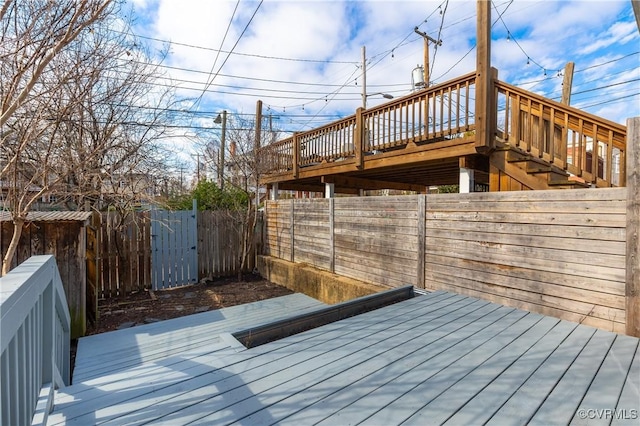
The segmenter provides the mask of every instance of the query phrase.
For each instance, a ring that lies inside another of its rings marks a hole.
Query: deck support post
[[[333,183],[325,183],[325,198],[334,198],[335,192],[335,184]]]
[[[491,151],[494,145],[494,127],[493,123],[495,114],[492,107],[494,103],[494,86],[493,81],[494,77],[491,66],[491,11],[492,3],[488,1],[477,0],[477,32],[476,36],[477,44],[476,71],[476,88],[475,111],[476,135],[476,150],[480,153],[487,153]]]
[[[277,201],[279,197],[278,182],[271,184],[269,190],[270,188],[270,200],[273,201]]]
[[[626,284],[625,289],[626,311],[626,334],[633,336],[640,337],[640,117],[627,119],[627,158],[626,168],[627,172],[626,181],[627,188],[626,237]]]
[[[469,193],[473,192],[474,184],[474,171],[475,170],[461,167],[459,177],[459,193]]]

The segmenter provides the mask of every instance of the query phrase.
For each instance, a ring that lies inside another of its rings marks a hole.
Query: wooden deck
[[[73,385],[57,391],[54,410],[48,424],[254,424],[490,424],[637,424],[640,407],[640,357],[638,339],[446,292],[433,292],[246,350],[225,333],[318,308],[322,305],[300,294],[189,317],[81,339]]]
[[[261,182],[276,189],[318,192],[324,192],[324,184],[333,184],[336,193],[357,194],[362,190],[388,189],[425,192],[429,186],[459,184],[461,168],[474,170],[474,182],[486,190],[501,191],[587,187],[591,185],[598,187],[626,186],[626,127],[511,85],[494,78],[484,78],[488,73],[472,73],[435,85],[368,109],[359,108],[354,114],[316,128],[301,132],[261,148]]]

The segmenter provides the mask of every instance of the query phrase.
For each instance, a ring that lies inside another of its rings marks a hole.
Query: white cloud
[[[475,44],[476,0],[452,0],[442,16],[438,7],[442,1],[303,1],[265,0],[244,35],[240,36],[258,5],[257,1],[240,1],[236,15],[232,18],[237,1],[220,0],[130,0],[137,10],[143,10],[140,32],[161,39],[211,49],[207,50],[173,44],[166,62],[170,66],[202,71],[198,73],[172,70],[171,75],[177,80],[196,80],[201,83],[180,83],[184,86],[203,88],[210,70],[217,71],[226,59],[224,66],[200,104],[200,109],[254,113],[257,98],[283,115],[292,115],[289,125],[302,119],[293,115],[352,114],[361,103],[361,46],[366,45],[368,58],[367,81],[368,93],[383,92],[400,96],[409,92],[412,68],[423,62],[423,40],[412,31],[416,25],[433,37],[440,37],[443,41],[436,54],[431,44],[432,77],[441,82],[475,70],[475,50],[469,53]],[[621,57],[638,50],[638,33],[629,1],[535,1],[517,0],[512,3],[494,0],[498,12],[492,11],[493,21],[507,8],[502,21],[497,21],[493,28],[492,59],[501,80],[517,84],[528,81],[543,80],[526,86],[544,95],[557,94],[562,80],[554,72],[563,69],[567,61],[575,61],[577,71]],[[596,88],[597,79],[605,79],[617,72],[620,79],[629,78],[625,70],[638,68],[638,56],[632,57],[577,73],[573,84]],[[640,108],[632,99],[624,104],[600,109],[603,113],[640,115]],[[371,96],[369,105],[384,102],[380,96]],[[184,96],[198,97],[199,91],[181,91]],[[214,50],[230,51],[240,37],[232,55]],[[223,43],[224,34],[230,22],[231,26]],[[237,86],[237,88],[215,86],[220,84]],[[607,118],[620,121],[619,114]],[[597,92],[605,99],[608,91]],[[507,42],[507,29],[512,40]]]

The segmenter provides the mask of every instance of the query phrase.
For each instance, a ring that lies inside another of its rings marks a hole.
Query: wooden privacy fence
[[[198,211],[198,269],[200,278],[211,278],[225,276],[231,276],[237,274],[240,268],[244,227],[245,212],[221,211]],[[255,235],[245,267],[245,271],[253,270],[255,266],[255,243],[259,243],[260,235]],[[255,227],[260,230],[261,226]]]
[[[98,276],[95,299],[112,297],[127,294],[149,288],[151,284],[151,222],[149,212],[134,212],[124,216],[118,212],[113,211],[94,215],[94,226],[98,248],[96,252],[96,268]]]
[[[94,319],[90,314],[95,311],[89,295],[92,285],[91,270],[87,268],[88,264],[87,259],[93,256],[93,247],[90,240],[91,212],[29,212],[12,264],[12,269],[26,261],[32,256],[48,254],[55,257],[56,262],[65,292],[70,313],[72,339],[85,335],[87,314],[90,319]],[[7,251],[14,232],[12,220],[8,212],[0,212],[0,253],[4,256]]]
[[[152,252],[152,220],[149,212],[139,212],[122,217],[118,212],[108,212],[101,215],[95,215],[92,230],[95,234],[97,249],[95,257],[95,267],[98,277],[95,298],[107,298],[143,290],[152,286],[152,266],[154,259]],[[197,211],[197,279],[236,275],[240,266],[240,254],[242,247],[242,222],[244,213],[236,213],[224,211]],[[245,270],[252,270],[255,265],[255,244],[251,246]],[[160,226],[173,235],[171,229],[183,226],[174,218]],[[176,257],[171,261],[176,265],[182,267],[183,257]],[[172,281],[165,284],[162,288],[179,285]],[[190,274],[188,282],[195,282]]]
[[[625,332],[625,276],[626,188],[613,189],[426,195],[390,197],[371,197],[269,201],[266,206],[265,254],[295,262],[303,262],[346,276],[390,287],[410,284],[433,290],[447,290],[619,332]]]

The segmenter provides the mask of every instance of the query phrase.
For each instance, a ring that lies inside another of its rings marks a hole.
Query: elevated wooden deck
[[[187,318],[144,326],[82,340],[74,385],[57,391],[54,410],[48,424],[307,424],[528,424],[637,424],[640,407],[640,362],[639,339],[598,330],[589,327],[446,292],[437,292],[414,298],[249,349],[233,344],[223,332],[284,313],[286,306],[299,313],[320,305],[297,295],[221,311],[212,324]],[[101,372],[91,375],[93,369],[104,366]],[[155,356],[163,348],[170,348],[161,356]]]
[[[359,108],[355,114],[321,127],[297,134],[262,148],[260,155],[263,184],[278,185],[278,189],[321,192],[325,183],[334,184],[336,192],[357,193],[363,189],[394,189],[424,192],[429,185],[458,184],[461,168],[476,170],[475,180],[493,191],[518,189],[546,189],[593,185],[598,187],[625,186],[626,127],[491,78],[489,82],[489,110],[485,121],[476,121],[480,114],[479,83],[474,72],[450,81],[421,90],[370,109]]]

